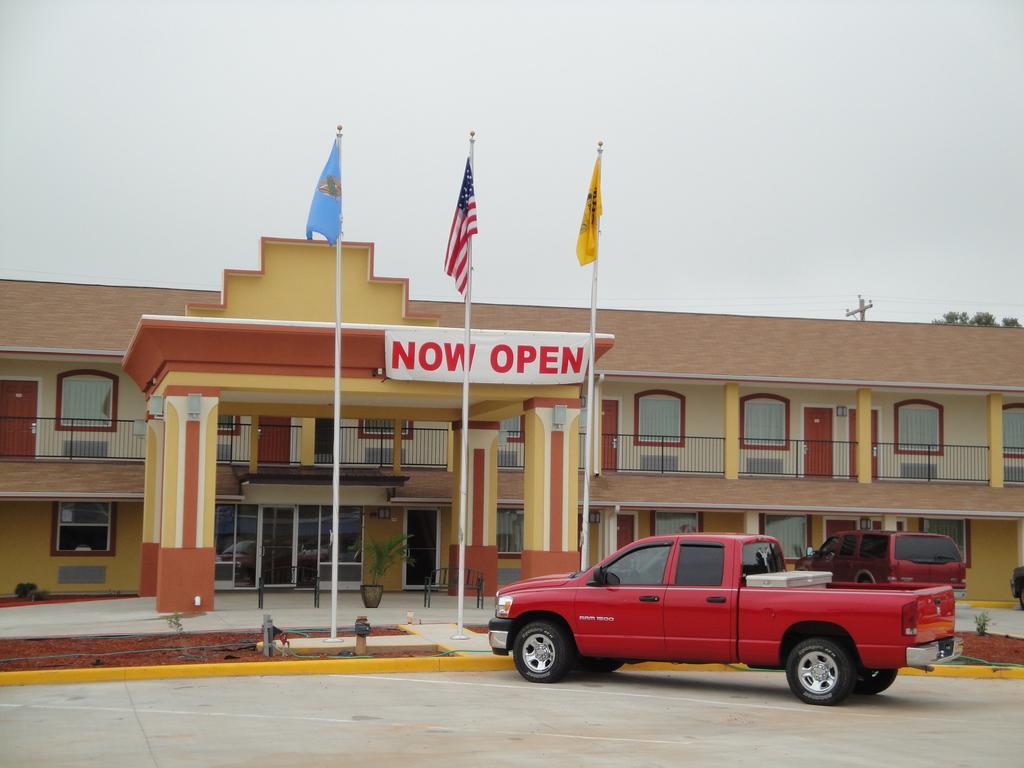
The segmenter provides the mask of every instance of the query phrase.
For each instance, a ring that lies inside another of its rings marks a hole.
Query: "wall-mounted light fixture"
[[[164,397],[160,395],[154,395],[149,398],[148,409],[150,416],[157,417],[161,417],[164,415],[165,405]]]
[[[600,512],[590,511],[588,518],[590,524],[596,524],[600,523],[601,517]]]
[[[567,417],[567,410],[565,405],[555,405],[552,410],[552,429],[556,431],[563,431]]]
[[[202,400],[202,394],[191,393],[186,396],[186,407],[187,419],[191,421],[195,421],[200,420]]]
[[[847,406],[843,405],[836,406],[836,413],[837,417],[846,417],[848,414]]]
[[[376,515],[378,519],[383,520],[391,520],[391,509],[386,507],[381,507],[377,509]]]

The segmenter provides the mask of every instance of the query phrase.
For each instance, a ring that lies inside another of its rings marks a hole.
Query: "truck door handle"
[[[706,598],[706,602],[711,603],[718,603],[723,604],[727,602],[726,597],[722,596],[711,596]]]
[[[658,595],[644,595],[639,597],[640,602],[659,602],[660,598]]]

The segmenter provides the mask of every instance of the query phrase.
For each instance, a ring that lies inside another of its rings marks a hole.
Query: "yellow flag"
[[[597,257],[599,220],[602,213],[602,205],[600,187],[600,157],[595,162],[592,178],[586,200],[576,248],[579,262],[581,266],[594,262]]]

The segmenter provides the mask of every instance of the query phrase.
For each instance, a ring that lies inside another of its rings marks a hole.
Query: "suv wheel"
[[[554,683],[560,681],[576,663],[576,651],[572,639],[562,627],[552,622],[543,620],[529,623],[517,633],[513,654],[517,670],[527,681],[543,683]]]
[[[896,681],[898,670],[894,669],[886,669],[880,670],[862,669],[854,688],[854,693],[862,695],[874,695],[882,692],[892,685]]]
[[[792,692],[804,703],[829,706],[839,704],[849,696],[857,680],[854,666],[847,650],[840,644],[828,639],[818,637],[801,641],[791,650],[786,663],[787,680]]]

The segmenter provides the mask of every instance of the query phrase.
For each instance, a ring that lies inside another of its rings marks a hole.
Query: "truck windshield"
[[[786,570],[784,559],[780,550],[771,541],[750,542],[743,546],[742,576],[769,573],[782,572]]]
[[[934,564],[950,562],[960,562],[962,558],[957,545],[948,537],[930,536],[902,535],[897,537],[895,548],[895,559]]]

